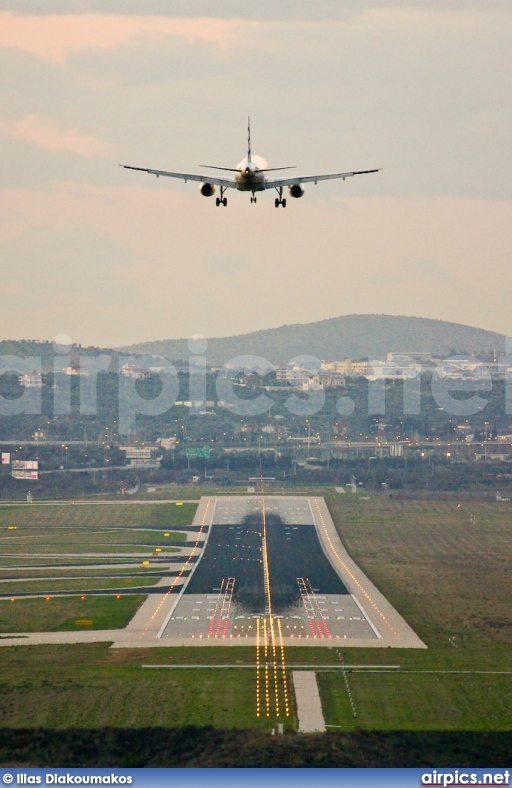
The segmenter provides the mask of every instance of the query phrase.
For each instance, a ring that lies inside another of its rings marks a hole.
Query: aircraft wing
[[[228,188],[236,188],[236,184],[234,178],[222,178],[206,175],[191,174],[172,172],[153,169],[129,166],[130,165],[120,165],[121,167],[133,170],[145,172],[156,176],[157,178],[161,176],[175,178],[183,180],[187,182],[188,180],[222,186]]]
[[[297,184],[301,184],[309,182],[314,182],[315,184],[320,181],[335,179],[343,179],[361,174],[366,174],[378,172],[381,168],[363,171],[356,171],[303,177],[297,176],[288,178],[270,179],[266,179],[266,188],[277,188]]]

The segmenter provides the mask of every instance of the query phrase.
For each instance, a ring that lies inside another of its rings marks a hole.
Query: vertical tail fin
[[[247,151],[247,158],[248,162],[251,162],[251,142],[250,121],[250,117],[248,117],[248,130],[247,128],[248,134],[248,141],[247,146],[248,144]]]

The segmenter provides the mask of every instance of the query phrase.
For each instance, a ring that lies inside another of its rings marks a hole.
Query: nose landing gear
[[[257,199],[253,192],[252,198],[251,196],[250,201],[252,203],[256,203],[257,201]]]
[[[279,187],[279,189],[276,188],[277,193],[278,191],[279,197],[275,199],[275,207],[278,208],[280,204],[284,209],[286,206],[286,202],[287,204],[286,198],[283,199],[282,194],[283,196],[283,187]]]

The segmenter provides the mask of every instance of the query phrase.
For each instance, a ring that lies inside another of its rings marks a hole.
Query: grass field
[[[134,596],[131,588],[153,585],[175,565],[165,561],[166,556],[180,550],[174,545],[186,542],[186,534],[172,529],[191,524],[197,508],[195,504],[102,505],[69,503],[0,506],[0,582],[0,593],[14,597],[18,594],[30,592],[51,596],[59,591],[97,591],[122,588],[123,600],[121,604],[108,598],[86,599],[92,607],[90,614],[82,611],[84,603],[78,596],[69,599],[33,600],[0,601],[0,632],[33,632],[75,628],[74,619],[92,619],[94,629],[124,628],[141,602]],[[153,573],[148,576],[140,572],[142,559],[149,561],[158,547],[159,561],[147,566]],[[132,566],[116,571],[116,562],[122,564],[124,555]],[[119,572],[120,577],[105,577]],[[103,566],[110,563],[112,570]]]
[[[400,675],[347,673],[357,715],[354,719],[343,675],[336,673],[319,673],[319,683],[326,721],[335,730],[353,730],[357,727],[374,729],[511,730],[512,676],[498,673],[511,670],[510,645],[512,639],[510,509],[497,503],[411,500],[400,501],[374,497],[364,501],[330,496],[327,500],[340,537],[353,558],[408,622],[427,645],[428,652],[393,651],[395,664],[401,664]],[[353,663],[357,655],[346,648],[339,656],[346,663]],[[428,671],[466,671],[462,673],[432,673]],[[374,660],[378,665],[382,661],[380,655]]]
[[[44,725],[66,728],[81,724],[85,727],[148,725],[176,726],[189,724],[269,729],[277,720],[257,719],[254,713],[254,669],[207,670],[206,666],[254,664],[254,650],[250,648],[109,649],[107,644],[14,647],[0,650],[0,672],[9,701],[0,719],[0,724],[16,727]],[[352,665],[377,664],[387,665],[402,664],[400,673],[359,673],[349,669],[347,675],[358,717],[353,717],[341,671],[323,672],[320,665],[340,665],[338,649],[320,648],[287,648],[287,660],[290,665],[316,665],[326,721],[333,731],[380,730],[452,730],[463,731],[510,730],[510,675],[430,673],[431,670],[475,670],[495,670],[508,659],[508,648],[502,645],[498,647],[492,661],[482,645],[459,656],[454,650],[436,654],[433,659],[424,651],[346,649],[344,659]],[[143,670],[142,664],[205,665],[205,670]],[[76,696],[81,693],[88,695],[86,717],[79,723],[76,714]],[[30,717],[31,708],[45,707],[36,716]],[[101,712],[95,716],[94,698]]]
[[[0,533],[9,526],[16,525],[19,529],[32,526],[41,527],[64,526],[73,530],[78,528],[115,527],[143,528],[148,527],[183,526],[191,524],[197,508],[196,504],[185,504],[178,506],[171,504],[147,505],[149,506],[124,504],[98,504],[81,502],[76,504],[71,503],[57,504],[46,503],[40,504],[0,506]]]
[[[399,501],[381,497],[363,501],[331,496],[327,502],[341,538],[351,556],[397,609],[429,647],[453,642],[457,644],[479,641],[512,643],[511,569],[512,563],[512,542],[511,538],[512,508],[499,503],[462,503],[459,508],[457,501]]]
[[[128,575],[120,578],[107,577],[103,578],[63,579],[33,580],[0,582],[0,593],[9,593],[15,596],[18,593],[37,593],[42,592],[50,594],[59,591],[76,590],[81,591],[98,590],[141,585],[150,586],[162,578],[158,576],[143,577],[145,576],[136,577]]]
[[[0,705],[0,726],[66,728],[70,727],[97,728],[104,726],[131,727],[152,726],[175,727],[191,725],[209,725],[219,728],[241,728],[248,727],[268,729],[271,723],[266,719],[257,719],[254,712],[255,704],[254,674],[252,670],[233,671],[209,669],[168,671],[162,670],[144,670],[117,652],[113,654],[105,644],[88,644],[83,646],[49,646],[0,649],[0,690],[3,701]],[[289,718],[289,726],[295,726],[295,716]]]
[[[7,580],[15,582],[22,577],[29,579],[45,578],[50,577],[78,577],[91,578],[114,575],[119,576],[139,576],[139,577],[155,575],[159,574],[154,565],[143,566],[133,560],[130,566],[120,563],[119,565],[113,564],[109,567],[96,567],[84,566],[80,568],[59,565],[42,568],[23,567],[21,570],[13,569],[0,568],[0,581]]]
[[[40,598],[18,599],[14,602],[7,600],[0,600],[0,631],[14,633],[48,631],[74,631],[86,629],[118,629],[126,626],[146,597],[139,594],[126,594],[117,599],[115,595],[101,596],[87,596],[83,600],[79,595],[62,598]],[[76,625],[77,620],[93,621],[92,625]]]
[[[318,672],[317,676],[326,724],[339,730],[352,731],[359,729],[402,730],[510,730],[510,675],[484,675],[448,673],[371,673],[351,672],[346,675],[352,696],[356,717],[351,706],[344,678],[339,672]]]

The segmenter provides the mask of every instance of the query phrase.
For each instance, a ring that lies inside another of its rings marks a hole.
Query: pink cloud
[[[33,144],[42,149],[53,152],[65,151],[89,158],[110,155],[113,147],[92,135],[82,133],[76,128],[65,128],[60,126],[51,119],[38,115],[30,115],[12,123],[4,122],[0,124],[1,129],[16,138]]]
[[[205,41],[223,47],[227,46],[235,35],[239,25],[238,21],[203,18],[193,19],[176,19],[164,17],[124,16],[87,14],[81,15],[20,16],[7,12],[0,12],[0,47],[13,47],[61,64],[72,54],[91,48],[109,49],[141,39],[161,39],[167,37],[175,37]]]

